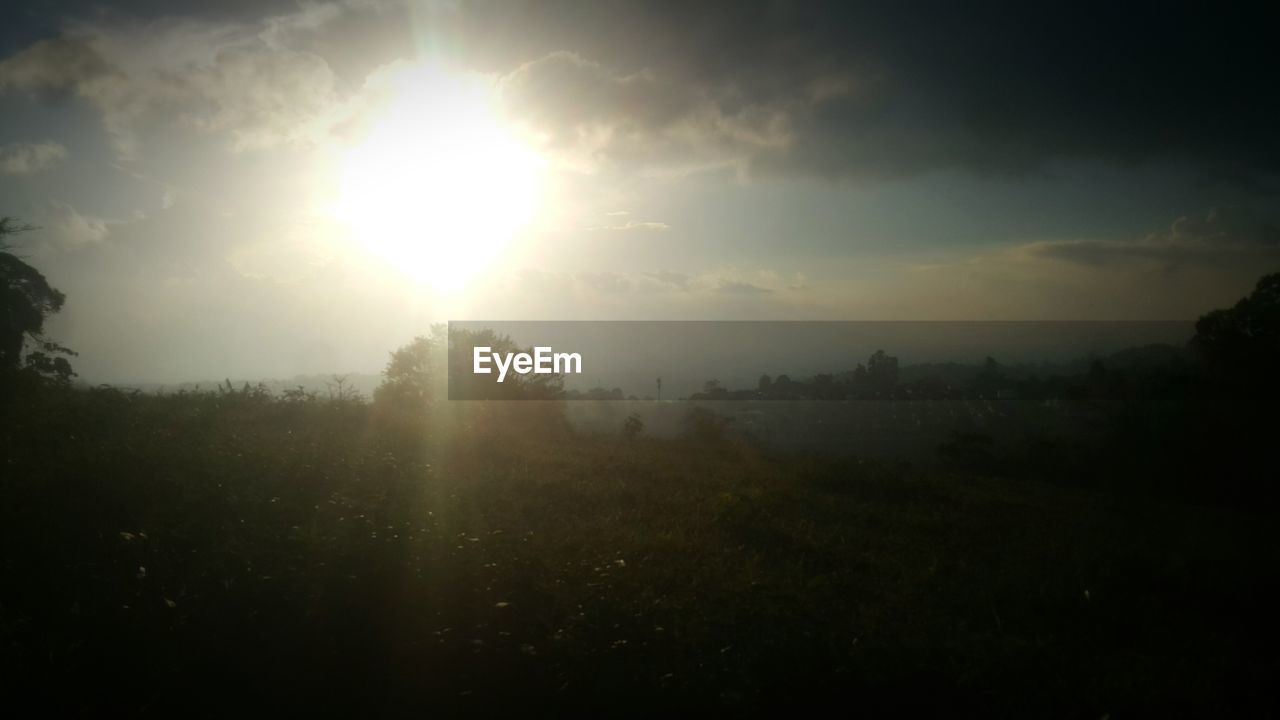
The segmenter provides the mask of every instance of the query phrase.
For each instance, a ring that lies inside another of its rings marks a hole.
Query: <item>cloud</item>
[[[715,287],[716,292],[724,294],[749,295],[767,294],[773,292],[773,290],[762,286],[747,282],[734,280],[725,280]]]
[[[1044,241],[1027,244],[1017,251],[1034,258],[1060,260],[1083,265],[1098,266],[1120,263],[1144,262],[1161,264],[1166,270],[1173,270],[1185,263],[1213,264],[1253,257],[1280,260],[1280,223],[1274,218],[1252,208],[1230,206],[1211,209],[1202,217],[1180,217],[1165,230],[1130,240],[1093,239]]]
[[[35,225],[40,228],[39,239],[45,245],[61,251],[73,251],[80,248],[100,243],[109,236],[111,222],[106,219],[82,214],[69,204],[56,201],[51,201],[37,208],[33,217]]]
[[[333,127],[347,119],[343,96],[337,91],[335,75],[323,56],[281,44],[283,17],[256,23],[218,22],[173,18],[149,20],[115,19],[90,23],[72,22],[60,36],[40,41],[0,62],[0,91],[21,91],[49,101],[75,96],[95,106],[120,158],[135,160],[148,136],[165,134],[176,124],[227,139],[228,147],[236,151],[288,144],[308,145],[321,141]],[[311,16],[302,10],[297,24]]]
[[[703,274],[694,279],[694,284],[714,294],[747,296],[786,293],[799,289],[807,289],[806,280],[802,274],[796,273],[790,281],[774,270],[763,269],[754,271],[744,271],[738,268],[730,267]]]
[[[1273,215],[1251,206],[1226,206],[1176,219],[1160,230],[1131,238],[1105,238],[1038,240],[1000,248],[936,249],[930,256],[880,268],[856,283],[847,283],[847,290],[856,294],[852,303],[862,304],[878,318],[1027,320],[1192,320],[1213,308],[1231,305],[1253,287],[1259,276],[1280,266],[1280,250]]]
[[[502,105],[511,120],[528,127],[543,148],[557,156],[565,165],[589,172],[611,167],[682,173],[697,170],[738,166],[754,152],[784,147],[789,140],[784,116],[768,108],[740,104],[727,89],[720,96],[705,88],[669,81],[645,69],[626,74],[571,52],[558,51],[524,64],[504,76],[500,86]]]
[[[653,285],[665,290],[688,290],[691,279],[688,275],[681,273],[669,271],[661,271],[641,274],[640,280],[647,285]]]
[[[773,270],[744,271],[736,268],[710,270],[692,275],[668,270],[652,272],[619,272],[609,271],[587,272],[567,272],[541,271],[527,268],[506,278],[505,282],[526,291],[549,296],[622,296],[641,295],[679,297],[687,299],[709,299],[722,296],[749,296],[786,295],[809,288],[803,275],[797,273],[789,280]]]
[[[63,36],[39,41],[0,63],[0,90],[12,88],[44,94],[50,97],[81,90],[92,92],[91,86],[119,72],[82,37]]]
[[[1051,160],[1085,158],[1124,164],[1151,159],[1182,163],[1203,174],[1236,178],[1274,188],[1280,179],[1280,96],[1260,91],[1280,69],[1268,32],[1276,19],[1266,6],[1213,15],[1188,7],[1109,7],[1104,14],[1084,6],[1050,14],[1035,3],[988,9],[944,3],[907,10],[891,4],[807,3],[737,0],[660,4],[602,0],[588,9],[558,0],[523,0],[511,3],[379,2],[282,3],[265,10],[248,4],[184,7],[184,17],[78,11],[58,36],[34,44],[0,64],[0,87],[85,98],[97,106],[123,154],[135,151],[145,117],[169,111],[207,132],[225,134],[234,150],[311,142],[349,123],[353,96],[372,70],[396,59],[445,56],[466,67],[503,77],[503,106],[563,165],[592,173],[603,169],[680,174],[703,170],[831,177],[898,177],[956,168],[979,173],[1031,173]]]
[[[64,146],[55,142],[48,141],[35,143],[11,143],[0,147],[0,173],[8,175],[25,175],[35,173],[54,166],[66,159],[68,152]]]
[[[598,292],[609,294],[627,292],[631,290],[633,286],[631,280],[624,275],[617,273],[606,272],[602,273],[594,272],[584,272],[577,275],[578,281]]]
[[[776,3],[769,0],[726,0],[668,4],[599,2],[589,12],[556,0],[527,0],[513,5],[463,4],[459,23],[478,41],[473,54],[493,68],[525,63],[512,77],[511,109],[543,129],[552,147],[592,160],[639,167],[731,164],[755,172],[847,177],[906,176],[952,167],[983,173],[1025,173],[1057,158],[1088,158],[1120,163],[1157,159],[1183,163],[1202,173],[1274,182],[1280,169],[1280,96],[1262,91],[1280,69],[1280,57],[1271,51],[1274,7],[1208,15],[1193,7],[1074,7],[1053,13],[1034,3],[977,7],[961,4]]]
[[[621,224],[598,226],[587,228],[589,230],[622,231],[636,231],[663,232],[669,230],[670,226],[666,223],[650,221],[642,222],[629,221]]]

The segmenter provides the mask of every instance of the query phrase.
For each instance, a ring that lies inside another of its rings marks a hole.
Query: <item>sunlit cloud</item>
[[[587,229],[591,230],[622,231],[661,232],[669,230],[670,226],[664,222],[649,221],[641,222],[629,221],[620,224],[593,226]]]

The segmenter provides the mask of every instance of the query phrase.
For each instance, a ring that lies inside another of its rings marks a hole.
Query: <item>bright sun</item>
[[[539,184],[540,159],[502,126],[493,108],[493,84],[479,77],[451,73],[433,64],[400,69],[391,79],[390,101],[363,142],[346,153],[341,162],[336,215],[349,225],[358,244],[416,280],[444,292],[458,291],[502,255],[515,232],[532,218]]]

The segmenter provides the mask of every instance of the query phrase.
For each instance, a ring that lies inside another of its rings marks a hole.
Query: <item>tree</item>
[[[489,329],[475,330],[435,324],[428,335],[417,337],[409,344],[391,353],[383,381],[374,392],[374,404],[413,411],[425,409],[430,402],[448,397],[456,399],[552,399],[560,396],[563,388],[563,376],[557,373],[523,375],[509,374],[500,385],[495,374],[477,375],[472,371],[473,347],[487,347],[496,354],[531,352],[521,348],[506,335],[500,335]]]
[[[75,375],[65,357],[76,353],[46,338],[44,334],[44,323],[48,317],[60,311],[65,301],[64,294],[52,287],[41,273],[12,252],[6,238],[35,228],[4,216],[0,221],[0,370],[8,374],[24,369],[43,377],[65,382]],[[29,342],[35,348],[24,357],[23,352]]]
[[[1273,380],[1276,366],[1280,359],[1280,273],[1272,273],[1261,278],[1252,293],[1239,301],[1231,308],[1211,311],[1197,321],[1195,334],[1189,346],[1217,377],[1245,383]]]
[[[1280,364],[1280,272],[1262,276],[1251,293],[1229,308],[1211,311],[1199,319],[1189,346],[1202,366],[1207,380],[1195,395],[1179,396],[1181,416],[1173,415],[1182,434],[1161,443],[1161,449],[1174,448],[1181,452],[1178,471],[1194,468],[1199,479],[1212,479],[1212,490],[1227,501],[1247,503],[1260,508],[1271,507],[1277,492],[1273,478],[1279,476],[1275,448],[1275,407],[1280,398],[1280,377],[1275,370]],[[1159,415],[1162,428],[1172,423],[1170,410]]]
[[[879,396],[886,397],[892,395],[898,381],[899,367],[898,357],[888,355],[882,350],[878,350],[869,357],[867,365],[867,376],[874,393]]]
[[[719,380],[715,379],[711,379],[704,382],[702,392],[693,393],[690,397],[691,400],[723,400],[728,399],[729,395],[728,389],[722,386]]]
[[[860,362],[856,367],[849,375],[849,385],[852,392],[856,397],[862,398],[869,394],[870,388],[870,382],[867,367]]]
[[[813,395],[814,399],[823,400],[830,400],[839,399],[843,398],[844,390],[836,383],[834,375],[827,373],[821,373],[814,376],[812,381],[813,385]]]
[[[435,325],[429,335],[416,337],[412,342],[392,352],[384,374],[384,380],[374,391],[374,403],[380,406],[412,410],[425,408],[429,401],[439,392],[433,387],[433,382],[439,375],[443,365],[440,360],[443,326]]]
[[[527,374],[508,373],[502,382],[498,382],[499,373],[479,374],[473,373],[473,352],[475,347],[488,347],[493,355],[533,354],[532,348],[522,348],[508,336],[500,334],[488,328],[477,330],[451,326],[447,331],[448,390],[450,399],[550,400],[561,397],[563,393],[563,373]],[[621,399],[622,393],[618,390],[616,399]]]

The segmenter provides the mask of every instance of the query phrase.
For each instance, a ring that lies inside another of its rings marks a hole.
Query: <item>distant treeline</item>
[[[584,391],[572,389],[563,392],[562,399],[570,400],[630,401],[637,401],[641,400],[652,401],[654,396],[647,395],[640,397],[633,394],[629,395],[625,394],[621,388],[615,387],[611,389],[600,387],[594,387]]]
[[[1006,365],[989,356],[982,364],[942,363],[900,366],[899,359],[880,350],[848,372],[818,374],[796,380],[785,374],[760,376],[755,388],[733,389],[723,387],[718,380],[708,380],[701,391],[690,396],[689,400],[708,401],[814,400],[827,401],[892,399],[901,400],[937,400],[981,397],[1035,400],[1123,397],[1145,382],[1196,372],[1196,363],[1190,350],[1169,345],[1157,344],[1119,351],[1105,358],[1084,359],[1056,366]],[[621,399],[621,391],[614,391],[619,396],[585,399]]]

